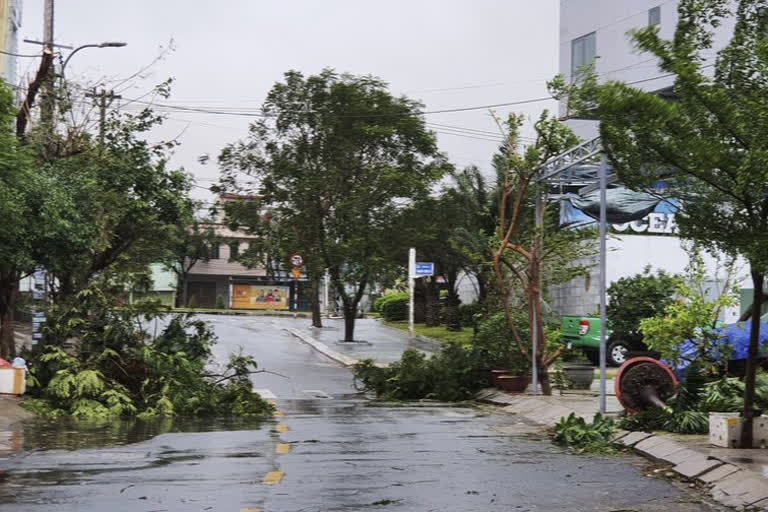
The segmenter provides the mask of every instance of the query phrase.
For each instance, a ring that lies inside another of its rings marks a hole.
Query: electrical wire
[[[9,55],[9,56],[27,58],[37,58],[42,56],[42,54],[21,54],[0,50],[0,54]]]

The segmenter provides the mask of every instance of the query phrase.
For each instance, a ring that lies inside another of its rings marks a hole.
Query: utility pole
[[[55,75],[53,63],[52,63],[46,74],[43,81],[44,96],[41,106],[41,120],[43,125],[47,127],[52,133],[53,129],[53,121],[55,110],[54,85],[54,77]],[[54,0],[45,0],[44,9],[43,44],[43,52],[48,55],[53,56],[54,50]]]
[[[99,134],[99,141],[101,146],[103,146],[104,142],[106,127],[106,113],[107,109],[114,100],[123,98],[121,95],[115,95],[113,90],[107,91],[103,89],[99,92],[95,91],[92,93],[87,93],[85,97],[98,99],[98,106],[100,111]]]

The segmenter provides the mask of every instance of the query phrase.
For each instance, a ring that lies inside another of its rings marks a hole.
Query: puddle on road
[[[166,433],[178,433],[244,430],[259,430],[265,425],[265,421],[253,419],[219,419],[215,418],[193,419],[177,419],[163,418],[152,420],[121,420],[97,423],[83,422],[75,422],[67,419],[43,421],[39,419],[22,424],[18,434],[19,440],[16,444],[18,451],[28,452],[46,450],[75,450],[116,446],[138,443]]]

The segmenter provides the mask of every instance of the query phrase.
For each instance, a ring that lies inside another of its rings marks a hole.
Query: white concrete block
[[[715,446],[730,448],[734,448],[738,447],[742,429],[742,422],[739,413],[716,413],[714,412],[709,414],[709,443]]]
[[[710,413],[709,420],[709,443],[715,446],[731,448],[740,448],[740,439],[742,431],[743,420],[738,413]],[[753,447],[760,448],[768,448],[768,416],[763,416],[753,418]]]

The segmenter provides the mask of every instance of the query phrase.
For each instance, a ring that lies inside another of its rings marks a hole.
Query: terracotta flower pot
[[[498,388],[503,391],[515,393],[519,393],[524,392],[530,383],[532,377],[528,376],[501,375],[496,377],[497,385]]]
[[[501,389],[497,380],[501,376],[511,375],[508,370],[498,369],[494,369],[490,371],[490,383],[495,387]]]
[[[563,374],[572,382],[575,389],[586,390],[590,389],[594,378],[594,369],[591,365],[567,363],[563,365]]]

